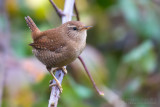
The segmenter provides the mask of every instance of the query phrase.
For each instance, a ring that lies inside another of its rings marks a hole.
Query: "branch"
[[[49,0],[56,12],[61,19],[62,16],[66,16],[65,15],[62,11],[63,10],[58,9],[58,8],[52,0]]]
[[[96,85],[90,73],[87,68],[87,67],[84,62],[82,58],[81,57],[80,55],[79,57],[78,57],[82,64],[87,74],[93,85],[93,86],[97,92],[98,94],[103,96],[105,94],[99,90]]]
[[[48,107],[57,107],[59,96],[60,92],[58,87],[57,86],[53,86],[51,92],[50,96],[49,103]],[[55,73],[56,78],[57,78],[61,85],[64,75],[64,74],[61,70],[57,70]],[[56,84],[56,82],[53,78],[52,82]]]
[[[74,8],[76,15],[77,21],[80,21],[79,13],[75,2],[74,4]]]
[[[63,13],[66,15],[62,17],[62,23],[67,23],[65,22],[71,21],[73,15],[73,11],[74,1],[76,0],[66,0],[65,3],[64,9]]]
[[[65,2],[63,14],[64,14],[66,15],[61,15],[59,11],[59,10],[54,3],[50,0],[51,3],[56,10],[57,14],[61,17],[62,17],[62,24],[66,22],[71,21],[73,13],[74,0],[66,0]],[[53,86],[51,90],[51,92],[49,102],[48,107],[57,107],[59,96],[60,92],[57,86]],[[63,71],[61,70],[57,70],[55,73],[55,75],[59,82],[62,83],[62,82],[64,75]],[[55,80],[52,80],[53,83],[55,83]]]

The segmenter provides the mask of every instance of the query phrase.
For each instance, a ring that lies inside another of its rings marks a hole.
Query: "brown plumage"
[[[84,49],[86,44],[86,30],[90,28],[90,26],[86,26],[82,23],[79,21],[70,21],[56,28],[51,29],[44,31],[41,32],[37,27],[33,21],[28,15],[25,19],[28,25],[32,32],[32,35],[33,43],[29,44],[33,47],[33,52],[38,59],[45,65],[49,71],[52,67],[62,67],[69,64],[77,58],[81,53]]]
[[[33,21],[28,15],[25,19],[27,23],[27,24],[32,32],[32,37],[33,41],[34,42],[29,45],[33,47],[33,52],[38,59],[44,64],[55,80],[56,82],[56,84],[52,84],[49,86],[55,86],[55,85],[59,87],[61,94],[62,92],[62,87],[61,85],[54,75],[53,71],[54,72],[57,69],[61,68],[64,72],[64,73],[68,73],[67,72],[64,66],[69,64],[77,58],[81,53],[84,49],[86,44],[86,39],[87,35],[86,33],[87,29],[91,28],[91,26],[86,26],[82,23],[79,21],[71,21],[67,22],[56,28],[51,29],[44,31],[41,32]],[[94,82],[86,66],[84,66],[87,73],[93,85],[97,92],[101,95],[103,95],[103,93],[99,91]],[[81,58],[79,59],[81,60],[83,65],[85,64]],[[55,68],[53,67],[57,68],[55,70],[51,70],[51,68]]]
[[[62,92],[62,88],[61,85],[54,75],[53,71],[54,72],[57,69],[61,68],[64,72],[65,73],[67,73],[66,68],[65,70],[64,66],[69,64],[77,58],[81,53],[84,49],[86,44],[86,30],[90,28],[90,26],[86,26],[82,23],[79,21],[71,21],[67,22],[56,28],[51,29],[44,31],[41,32],[33,21],[28,15],[25,19],[32,33],[33,44],[32,42],[31,44],[29,45],[33,47],[33,52],[38,59],[45,65],[46,65],[47,70],[49,71],[55,80],[56,82],[56,84],[51,84],[52,87],[52,85],[56,85],[59,87],[60,91],[61,92]],[[56,68],[56,69],[52,71],[51,68]]]

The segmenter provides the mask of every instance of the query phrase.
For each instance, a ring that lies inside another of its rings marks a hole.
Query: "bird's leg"
[[[56,84],[50,84],[49,87],[51,87],[57,85],[60,91],[60,93],[62,93],[62,89],[63,90],[61,85],[56,77],[55,78],[54,71],[55,71],[59,69],[60,68],[57,68],[53,70],[48,71],[50,72],[50,73],[53,77],[56,82]]]
[[[49,70],[50,74],[52,75],[56,82],[56,84],[54,83],[52,83],[48,86],[50,87],[54,86],[58,86],[59,89],[62,94],[62,90],[63,90],[61,85],[55,76],[54,73],[56,70],[63,69],[61,70],[65,73],[63,74],[67,74],[67,71],[64,65],[62,68],[56,68],[53,70]]]

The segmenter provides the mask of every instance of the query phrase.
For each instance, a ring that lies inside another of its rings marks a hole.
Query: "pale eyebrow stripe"
[[[73,25],[73,26],[68,25],[68,27],[77,27]]]

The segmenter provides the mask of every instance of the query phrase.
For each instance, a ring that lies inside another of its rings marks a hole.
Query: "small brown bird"
[[[63,73],[67,73],[66,69],[63,67],[74,61],[81,53],[84,49],[86,44],[87,30],[88,29],[92,27],[90,26],[85,26],[82,22],[78,21],[71,21],[67,22],[56,28],[47,30],[41,32],[33,21],[28,15],[25,19],[29,27],[32,32],[32,35],[33,43],[29,44],[33,47],[33,52],[38,59],[45,65],[46,65],[47,70],[49,71],[55,80],[61,92],[62,92],[62,88],[59,82],[54,75],[53,72],[58,69],[61,69],[65,72]],[[53,71],[51,71],[52,67],[57,68]]]

